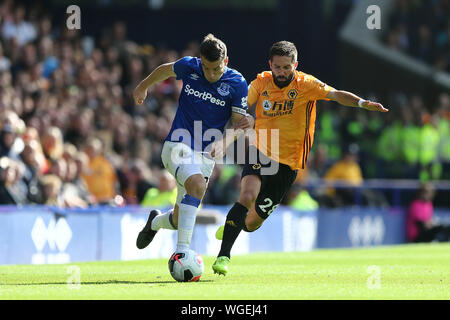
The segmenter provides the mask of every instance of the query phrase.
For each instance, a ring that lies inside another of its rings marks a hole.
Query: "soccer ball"
[[[204,270],[204,265],[202,257],[196,252],[190,249],[185,250],[173,253],[168,262],[168,265],[170,273],[175,280],[179,282],[195,282],[199,280]]]

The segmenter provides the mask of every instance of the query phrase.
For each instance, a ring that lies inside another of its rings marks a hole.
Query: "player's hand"
[[[245,130],[254,128],[253,127],[255,122],[254,118],[250,114],[246,114],[246,116],[241,118],[234,126],[233,124],[233,129],[240,129]]]
[[[226,145],[224,140],[222,139],[220,140],[214,141],[211,146],[211,149],[210,154],[213,159],[219,159],[223,158],[226,149]]]
[[[363,102],[362,103],[362,107],[367,110],[373,111],[388,112],[389,110],[383,107],[383,105],[379,103],[367,100]]]
[[[134,89],[133,93],[133,97],[136,105],[141,105],[145,99],[147,95],[147,89],[144,89],[139,86],[138,86]]]

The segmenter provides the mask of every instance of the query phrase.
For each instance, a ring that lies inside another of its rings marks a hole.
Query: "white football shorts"
[[[176,202],[178,206],[186,193],[184,186],[187,179],[191,176],[197,174],[202,174],[206,179],[207,184],[214,168],[215,161],[203,153],[195,151],[185,144],[178,142],[165,141],[162,150],[161,156],[163,164],[166,169],[176,180],[178,189]]]

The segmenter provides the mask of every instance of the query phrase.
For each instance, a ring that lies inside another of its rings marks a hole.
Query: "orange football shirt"
[[[281,89],[274,84],[272,72],[266,71],[257,75],[256,79],[250,83],[248,95],[248,106],[256,104],[255,119],[256,140],[251,141],[263,154],[274,160],[287,165],[293,170],[304,169],[314,138],[316,111],[316,100],[327,100],[326,95],[334,89],[308,74],[295,70],[294,78],[288,86]]]

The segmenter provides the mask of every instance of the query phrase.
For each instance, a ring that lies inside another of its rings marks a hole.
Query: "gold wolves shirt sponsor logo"
[[[294,105],[294,100],[286,100],[282,102],[274,102],[273,105],[269,102],[264,108],[264,103],[266,100],[263,103],[263,107],[264,111],[262,115],[270,117],[281,116],[289,114],[292,114],[292,112]]]

